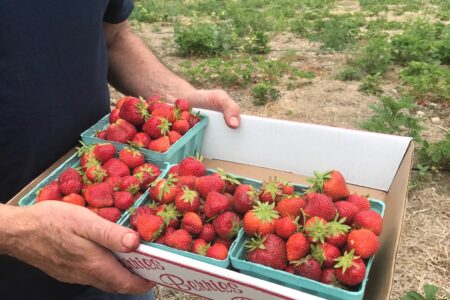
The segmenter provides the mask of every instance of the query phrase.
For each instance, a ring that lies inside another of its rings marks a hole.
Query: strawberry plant
[[[253,103],[256,105],[263,105],[267,104],[267,103],[275,100],[278,99],[279,95],[279,91],[269,82],[263,82],[256,84],[252,89]]]
[[[422,295],[415,291],[410,291],[403,296],[401,300],[438,300],[441,298],[437,298],[436,293],[437,295],[438,288],[437,286],[428,284],[425,284],[423,288],[424,290],[424,295]]]
[[[358,89],[360,92],[366,95],[378,95],[382,94],[382,90],[380,86],[382,78],[381,78],[380,74],[376,74],[374,75],[367,75],[363,80]]]

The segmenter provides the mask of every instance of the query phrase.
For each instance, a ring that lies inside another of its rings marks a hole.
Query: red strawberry
[[[123,96],[125,97],[121,97],[116,103],[116,106],[115,107],[119,109],[123,106],[124,101],[129,98],[134,98],[136,97],[128,96]]]
[[[335,269],[333,268],[325,268],[324,270],[323,268],[322,274],[320,280],[320,282],[338,287],[341,287],[341,285],[338,280],[335,273]]]
[[[153,102],[162,102],[162,97],[159,95],[153,94],[155,95],[151,95],[146,101],[148,104],[150,109],[150,107]]]
[[[359,211],[358,207],[351,203],[347,201],[338,201],[334,203],[340,218],[345,218],[345,224],[350,225],[353,223],[353,219],[355,214]]]
[[[296,261],[304,257],[309,253],[310,249],[310,244],[307,238],[304,234],[300,233],[296,233],[289,237],[286,244],[287,256],[288,261]]]
[[[283,270],[288,273],[294,274],[294,269],[293,265],[289,265]]]
[[[346,184],[345,180],[343,176],[340,172],[336,170],[332,170],[324,173],[314,172],[315,178],[309,178],[308,180],[312,185],[309,190],[309,192],[318,192],[323,193],[332,198],[333,201],[335,201],[347,198],[349,195],[349,191]]]
[[[333,220],[336,214],[336,209],[334,204],[331,200],[331,198],[323,194],[313,193],[307,195],[307,203],[304,211],[308,215],[312,217],[317,216],[329,221]]]
[[[179,176],[178,172],[179,166],[178,164],[171,166],[168,172],[168,175],[172,174],[174,177],[178,177]]]
[[[347,236],[350,229],[350,226],[344,224],[344,219],[340,219],[339,221],[335,220],[326,224],[326,226],[328,233],[327,233],[325,241],[328,243],[332,244],[339,248],[341,248],[346,244],[347,240]]]
[[[218,174],[214,174],[212,175],[208,175],[202,176],[197,178],[195,186],[195,188],[203,198],[207,198],[209,192],[215,191],[215,192],[219,193],[223,192],[225,184],[221,178]]]
[[[186,99],[176,99],[174,103],[175,107],[181,110],[182,111],[188,111],[190,110],[190,106],[188,100]]]
[[[137,230],[142,240],[147,241],[147,242],[156,240],[160,236],[164,229],[164,221],[160,216],[148,214],[140,214],[137,219]]]
[[[145,163],[145,159],[143,154],[137,150],[130,148],[123,148],[119,153],[119,159],[125,163],[129,168],[133,169]]]
[[[133,229],[136,229],[137,224],[137,220],[140,214],[150,214],[154,215],[156,214],[156,210],[150,205],[144,205],[132,210],[131,208],[130,224]]]
[[[383,220],[381,215],[377,212],[369,209],[370,210],[364,210],[359,212],[355,214],[353,223],[353,227],[358,229],[360,228],[364,228],[368,229],[372,231],[377,235],[380,235],[382,231]]]
[[[213,220],[212,224],[218,236],[226,240],[230,240],[235,238],[240,228],[240,222],[241,222],[240,218],[236,213],[227,211],[219,215]]]
[[[110,143],[100,143],[98,144],[94,144],[92,147],[92,152],[95,158],[102,163],[103,163],[109,160],[115,156],[115,152],[116,150],[114,145]]]
[[[157,96],[153,97],[153,96],[148,99],[147,98],[148,110],[151,114],[152,113],[154,109],[155,109],[161,106],[165,106],[169,105],[159,96]],[[159,99],[156,97],[160,97]]]
[[[202,230],[203,229],[203,225],[202,220],[199,215],[193,212],[188,212],[186,213],[185,213],[181,221],[182,227],[192,234],[195,235],[199,234]]]
[[[220,176],[224,182],[225,185],[224,190],[225,193],[230,193],[228,194],[232,195],[234,194],[236,189],[241,183],[237,178],[230,174],[226,173],[223,169],[219,168],[217,168],[217,172]]]
[[[313,217],[306,221],[304,228],[305,232],[305,233],[308,237],[309,241],[314,243],[319,242],[323,243],[325,239],[328,234],[328,230],[327,221],[324,219],[320,217]]]
[[[177,210],[176,209],[173,203],[169,203],[171,204],[163,204],[158,206],[156,212],[156,214],[162,217],[166,225],[166,226],[171,227],[177,228],[178,227],[180,222],[178,218],[181,216]]]
[[[88,206],[85,207],[94,213],[98,215],[99,208]]]
[[[147,133],[143,132],[138,132],[131,140],[129,143],[132,147],[141,148],[146,148],[151,140],[150,136]]]
[[[136,126],[140,126],[146,121],[149,116],[148,109],[148,104],[144,101],[140,99],[132,97],[127,97],[123,102],[122,107],[121,105],[119,116],[123,119],[127,121]]]
[[[102,182],[106,180],[107,174],[106,170],[100,165],[93,165],[95,166],[88,167],[86,170],[85,174],[88,180],[92,182]]]
[[[90,206],[97,207],[103,207],[112,206],[114,201],[113,200],[113,190],[110,184],[104,182],[102,183],[94,183],[88,186],[84,191],[84,195],[85,199]]]
[[[315,259],[308,257],[306,257],[299,260],[299,261],[294,264],[294,273],[300,276],[308,278],[313,280],[320,281],[321,276],[322,274],[322,270],[319,262]]]
[[[172,130],[176,131],[177,132],[182,135],[184,135],[188,130],[189,132],[190,127],[189,123],[187,120],[179,119],[181,120],[175,120],[172,126]]]
[[[170,140],[168,136],[163,136],[151,141],[150,141],[147,147],[150,150],[157,152],[163,153],[169,150],[170,146]]]
[[[81,206],[85,206],[86,203],[84,197],[76,193],[71,193],[71,194],[64,196],[62,199],[63,202],[69,203]]]
[[[188,121],[190,125],[191,128],[195,126],[195,125],[201,121],[200,115],[199,112],[195,114],[190,113],[192,114],[189,116],[189,120]]]
[[[287,264],[286,249],[286,245],[284,241],[279,237],[274,234],[267,234],[266,236],[253,238],[244,245],[247,249],[246,257],[249,261],[271,267],[276,269],[283,270],[286,268]]]
[[[182,135],[176,131],[174,130],[170,130],[168,134],[170,145],[172,145],[178,141],[178,140],[182,138]]]
[[[63,196],[61,192],[58,184],[57,181],[54,181],[49,184],[45,186],[39,192],[36,199],[36,202],[38,202],[46,200],[61,200]]]
[[[68,195],[74,193],[80,193],[80,192],[82,188],[82,177],[78,171],[73,168],[69,168],[62,172],[58,178],[58,182],[60,190],[64,195]]]
[[[301,216],[302,214],[301,209],[305,208],[306,204],[305,200],[299,197],[295,197],[289,198],[290,197],[285,197],[280,200],[277,204],[275,209],[278,211],[281,217],[290,216],[294,218]]]
[[[104,182],[110,184],[114,191],[119,191],[120,186],[122,179],[123,178],[117,175],[112,175],[114,176],[108,176]]]
[[[145,163],[132,170],[133,175],[140,180],[142,188],[145,189],[149,187],[151,183],[155,181],[157,177],[159,177],[161,173],[161,171],[159,167],[155,164],[149,163]]]
[[[110,125],[106,130],[106,139],[112,141],[114,141],[120,143],[126,143],[133,138],[136,133],[137,133],[136,129],[133,125],[122,119],[118,119],[115,123],[110,124]]]
[[[219,243],[224,245],[227,249],[230,249],[231,245],[233,242],[233,240],[226,240],[219,237],[219,238],[216,239],[215,243]]]
[[[219,260],[225,260],[228,256],[228,248],[221,243],[215,243],[210,247],[209,247],[206,253],[206,256],[209,257]]]
[[[101,217],[114,223],[117,222],[120,218],[121,214],[120,210],[115,207],[102,207],[98,209],[98,213],[97,214]]]
[[[116,122],[120,117],[120,109],[118,108],[116,108],[112,110],[109,117],[109,123],[111,124]]]
[[[192,238],[190,234],[187,230],[183,229],[179,229],[167,236],[166,241],[166,245],[173,248],[186,251],[190,251],[192,242]]]
[[[314,258],[321,263],[321,264],[324,268],[328,268],[333,267],[336,263],[335,259],[341,256],[341,253],[339,249],[335,246],[331,244],[327,243],[322,243],[324,244],[311,245],[311,252]]]
[[[189,111],[181,111],[179,114],[179,118],[177,119],[181,119],[186,120],[189,122],[190,128],[191,126],[191,122],[190,124],[189,120],[191,117],[191,112]]]
[[[144,132],[150,136],[151,138],[156,139],[162,136],[166,136],[169,131],[172,124],[165,118],[156,117],[152,116],[152,117],[148,119],[145,123],[142,128],[143,132]]]
[[[87,153],[80,153],[79,151],[78,155],[80,156],[80,165],[84,171],[86,171],[88,167],[95,165],[100,165],[100,162],[96,159],[92,153],[93,152]]]
[[[228,198],[226,196],[215,191],[211,191],[213,192],[209,192],[204,205],[205,216],[209,219],[213,218],[224,212],[228,210],[230,205]]]
[[[273,233],[275,232],[275,222],[279,217],[278,212],[274,209],[275,203],[270,204],[266,202],[267,203],[261,203],[259,200],[256,205],[249,211],[244,215],[243,224],[243,228],[247,236],[252,236],[256,234],[260,234],[263,235]]]
[[[154,242],[160,244],[166,244],[166,240],[169,235],[176,231],[177,230],[173,227],[166,227],[166,228],[163,232]]]
[[[210,244],[203,239],[201,238],[197,238],[199,239],[194,240],[192,245],[191,252],[204,256],[205,256],[210,246]]]
[[[200,177],[205,175],[206,173],[206,167],[202,161],[202,158],[198,158],[194,157],[190,156],[192,157],[187,157],[180,161],[178,169],[178,174],[181,176],[193,176]]]
[[[233,199],[232,204],[233,209],[237,212],[240,213],[244,214],[248,211],[252,209],[253,205],[255,205],[258,198],[257,199],[257,194],[256,190],[253,186],[246,184],[241,184],[236,188]]]
[[[132,124],[123,119],[118,119],[115,124],[116,124],[122,128],[123,128],[126,133],[127,137],[127,141],[132,139],[135,135],[137,132],[137,131],[136,127]]]
[[[338,280],[342,283],[348,286],[355,286],[361,283],[364,279],[366,272],[366,267],[362,259],[354,256],[353,250],[349,253],[345,252],[343,256],[339,257],[335,266],[335,274]]]
[[[141,182],[136,177],[129,175],[122,177],[122,179],[119,188],[120,191],[126,191],[132,194],[133,195],[137,193],[140,189]]]
[[[134,203],[133,195],[130,192],[124,191],[113,192],[114,206],[118,208],[119,210],[124,211],[131,207]]]
[[[349,250],[355,249],[355,254],[359,256],[363,259],[366,259],[370,257],[375,254],[378,249],[378,238],[371,230],[362,228],[364,229],[353,230],[349,233],[347,241],[347,245]]]
[[[76,180],[81,182],[82,178],[82,177],[79,172],[76,169],[72,168],[68,168],[59,175],[58,180],[58,184],[60,184],[65,181],[72,180]]]
[[[287,196],[293,195],[295,191],[295,186],[294,188],[293,183],[289,182],[282,182],[282,191],[283,195],[289,195]]]
[[[279,236],[284,239],[287,239],[297,231],[299,227],[299,225],[297,221],[289,216],[288,216],[277,219],[275,225],[275,233]]]
[[[174,183],[178,180],[169,175],[167,179],[160,178],[154,181],[150,186],[149,193],[149,197],[153,200],[162,203],[173,203],[178,192],[178,187]]]
[[[198,238],[204,239],[207,242],[212,242],[216,237],[216,233],[214,228],[212,224],[208,223],[203,226],[202,230],[198,236]]]
[[[358,207],[359,211],[365,210],[369,210],[371,208],[369,200],[365,197],[360,195],[354,194],[350,194],[346,201],[351,203]]]
[[[177,185],[180,187],[184,187],[183,186],[187,187],[192,190],[194,190],[197,177],[193,176],[178,176],[178,181]]]
[[[184,213],[189,211],[194,212],[196,212],[199,208],[200,204],[200,200],[199,196],[197,192],[191,190],[185,186],[184,187],[180,189],[175,198],[175,205],[179,212],[183,214]]]
[[[273,179],[269,179],[269,181],[264,182],[261,188],[260,189],[260,193],[259,197],[261,202],[269,202],[267,203],[277,202],[280,200],[282,193],[282,184],[275,178]]]
[[[154,117],[160,117],[165,118],[171,123],[173,123],[175,120],[175,114],[174,107],[165,103],[160,105],[159,105],[153,109],[151,114],[153,118]]]
[[[95,135],[97,138],[105,140],[106,138],[106,129],[104,130],[100,130],[95,133]]]
[[[103,167],[106,171],[108,175],[108,176],[112,176],[116,175],[117,176],[122,177],[130,175],[130,170],[126,164],[120,160],[116,158],[113,158],[109,160],[103,165]]]

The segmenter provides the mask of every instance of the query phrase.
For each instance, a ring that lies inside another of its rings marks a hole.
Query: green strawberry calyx
[[[324,191],[323,187],[325,182],[331,179],[331,175],[332,171],[327,171],[323,173],[317,172],[319,171],[314,171],[314,177],[312,178],[308,178],[307,181],[312,184],[311,185],[307,190],[306,192],[308,193],[312,193],[316,192],[323,193]]]
[[[315,242],[319,241],[323,244],[325,239],[328,235],[329,237],[328,228],[326,224],[323,220],[318,218],[314,218],[313,221],[304,227],[306,233],[308,231],[307,235],[312,238],[313,242]]]
[[[189,202],[191,205],[195,199],[199,197],[199,196],[198,192],[190,189],[186,186],[183,186],[182,191],[183,189],[183,194],[181,197],[181,199],[185,202]]]
[[[335,264],[334,268],[342,268],[342,272],[345,273],[347,269],[353,265],[353,261],[360,257],[354,255],[354,249],[353,249],[349,252],[345,251],[344,255],[334,259],[337,263]]]
[[[218,168],[216,169],[218,173],[222,179],[222,180],[230,182],[230,183],[238,185],[242,183],[234,176],[230,174],[225,172],[223,169],[219,168]]]
[[[270,222],[274,219],[280,218],[279,217],[279,213],[274,209],[275,205],[275,203],[270,204],[266,202],[257,201],[255,207],[254,205],[252,209],[254,213],[261,222],[265,223]]]
[[[245,246],[246,249],[247,247],[247,252],[251,252],[257,249],[265,250],[266,249],[264,243],[267,237],[256,234],[256,236],[246,241]]]
[[[344,223],[346,219],[345,217],[338,220],[338,216],[337,214],[335,218],[333,221],[329,222],[326,224],[327,230],[327,236],[325,237],[331,237],[335,236],[335,237],[342,234],[346,234],[350,231],[351,227],[345,224]]]

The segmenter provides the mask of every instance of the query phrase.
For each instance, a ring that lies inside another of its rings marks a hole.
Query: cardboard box
[[[337,169],[341,171],[350,185],[350,191],[365,194],[384,201],[386,205],[383,232],[380,236],[380,248],[375,257],[367,285],[364,299],[388,299],[391,292],[395,260],[405,209],[407,188],[413,153],[412,138],[387,135],[299,123],[248,116],[242,116],[242,125],[237,131],[227,128],[220,113],[208,111],[201,111],[209,116],[210,121],[206,130],[202,152],[209,168],[220,167],[231,173],[262,180],[274,175],[296,183],[306,184],[306,178],[312,176],[314,170],[322,171],[330,169]],[[309,294],[208,264],[171,253],[142,244],[135,253],[124,254],[116,253],[123,264],[138,274],[159,284],[211,299],[322,299],[313,293]],[[20,199],[20,194],[13,199]]]

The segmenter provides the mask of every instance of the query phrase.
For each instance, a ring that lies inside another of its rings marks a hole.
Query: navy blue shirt
[[[0,0],[0,198],[0,202],[5,202],[77,143],[81,132],[92,125],[109,111],[109,95],[107,83],[107,51],[103,33],[103,22],[120,23],[128,17],[133,7],[132,0]],[[38,270],[5,256],[0,256],[0,298],[5,299],[66,299],[86,288],[81,286],[64,284],[55,280]]]

